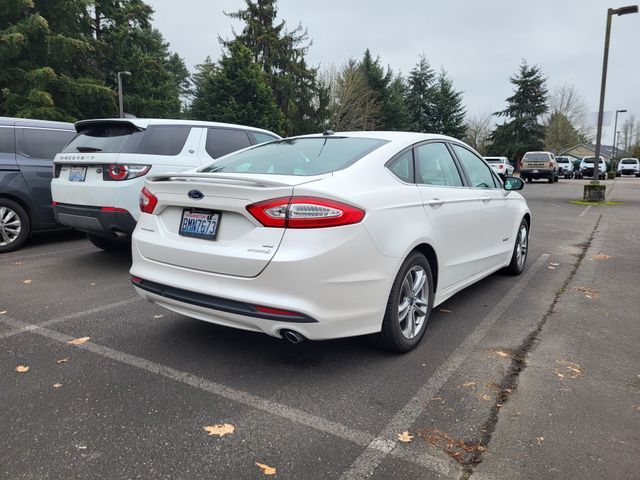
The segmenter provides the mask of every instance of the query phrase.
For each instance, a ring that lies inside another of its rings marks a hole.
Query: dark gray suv
[[[0,117],[0,253],[16,250],[26,241],[32,231],[58,227],[53,216],[50,184],[53,170],[53,158],[76,134],[73,124],[68,123]]]

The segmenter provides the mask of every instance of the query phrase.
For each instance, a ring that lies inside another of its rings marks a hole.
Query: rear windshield
[[[327,137],[288,139],[276,141],[260,145],[248,150],[230,155],[202,169],[202,172],[250,173],[308,176],[317,175],[344,169],[387,142],[386,140],[369,138]]]
[[[141,131],[132,125],[97,124],[80,131],[76,137],[65,147],[63,153],[76,153],[80,152],[87,153],[99,152],[108,153],[130,153],[171,156],[178,155],[182,150],[192,127],[183,125],[155,125]]]
[[[595,157],[585,157],[584,160],[585,163],[594,163]],[[604,163],[604,160],[601,158],[599,163]]]
[[[549,161],[550,159],[549,155],[545,153],[526,153],[523,158],[523,160],[534,161]]]
[[[638,164],[638,160],[634,159],[624,159],[620,162],[623,164]]]
[[[502,160],[500,159],[489,158],[485,158],[485,160],[489,163],[502,163]]]
[[[560,163],[568,163],[570,162],[568,158],[564,157],[556,157],[557,162]]]

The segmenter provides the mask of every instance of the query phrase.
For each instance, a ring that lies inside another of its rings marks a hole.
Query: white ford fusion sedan
[[[131,277],[136,290],[144,299],[184,315],[225,326],[260,332],[298,342],[370,334],[382,347],[401,352],[412,350],[423,336],[432,308],[468,286],[498,270],[518,275],[525,269],[531,215],[525,200],[517,191],[524,187],[521,179],[508,176],[503,184],[484,159],[464,143],[446,136],[399,132],[368,132],[328,133],[277,140],[225,156],[207,167],[192,171],[148,177],[140,197],[141,214],[133,236]]]

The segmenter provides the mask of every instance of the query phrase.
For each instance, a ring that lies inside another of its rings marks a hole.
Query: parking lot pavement
[[[73,233],[54,233],[51,243],[39,237],[22,250],[0,259],[0,345],[1,402],[0,427],[10,434],[0,437],[0,478],[262,478],[255,461],[277,468],[277,478],[454,478],[471,473],[475,462],[494,452],[490,434],[502,418],[500,386],[513,380],[515,390],[521,388],[512,367],[513,356],[529,353],[528,337],[548,315],[559,291],[568,284],[602,213],[606,219],[617,210],[571,204],[569,200],[580,199],[583,181],[561,181],[557,184],[528,183],[524,191],[533,213],[528,270],[517,278],[496,274],[464,291],[434,310],[424,341],[411,354],[395,355],[375,350],[362,338],[292,345],[266,336],[219,327],[180,316],[139,300],[128,282],[129,254],[101,252]],[[235,432],[224,437],[208,436],[203,427],[222,423],[234,424]],[[410,443],[397,442],[397,434],[407,429],[414,437]],[[635,193],[635,184],[625,179],[615,181],[614,194],[628,184]],[[73,346],[66,342],[77,337],[91,337],[85,345]],[[448,448],[441,435],[454,440],[459,450]],[[17,365],[30,366],[27,373],[16,373]]]
[[[582,262],[551,311],[537,340],[537,345],[527,359],[527,367],[520,375],[518,387],[501,414],[483,463],[477,468],[477,478],[541,478],[552,479],[585,478],[593,479],[638,478],[638,447],[640,439],[640,350],[637,345],[640,335],[638,281],[638,252],[640,248],[640,181],[618,181],[609,199],[623,204],[607,207]]]

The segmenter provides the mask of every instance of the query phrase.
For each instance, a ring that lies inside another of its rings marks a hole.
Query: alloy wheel
[[[17,213],[9,207],[4,206],[0,208],[0,246],[5,246],[14,242],[20,234],[22,227],[22,223]]]
[[[517,264],[519,268],[522,268],[526,259],[527,255],[528,243],[528,233],[527,226],[523,223],[520,227],[518,236],[518,240],[516,248],[516,254]]]
[[[398,305],[398,319],[401,331],[403,336],[408,339],[412,339],[420,333],[428,313],[429,297],[429,285],[427,273],[421,266],[417,265],[408,270],[402,283]]]

